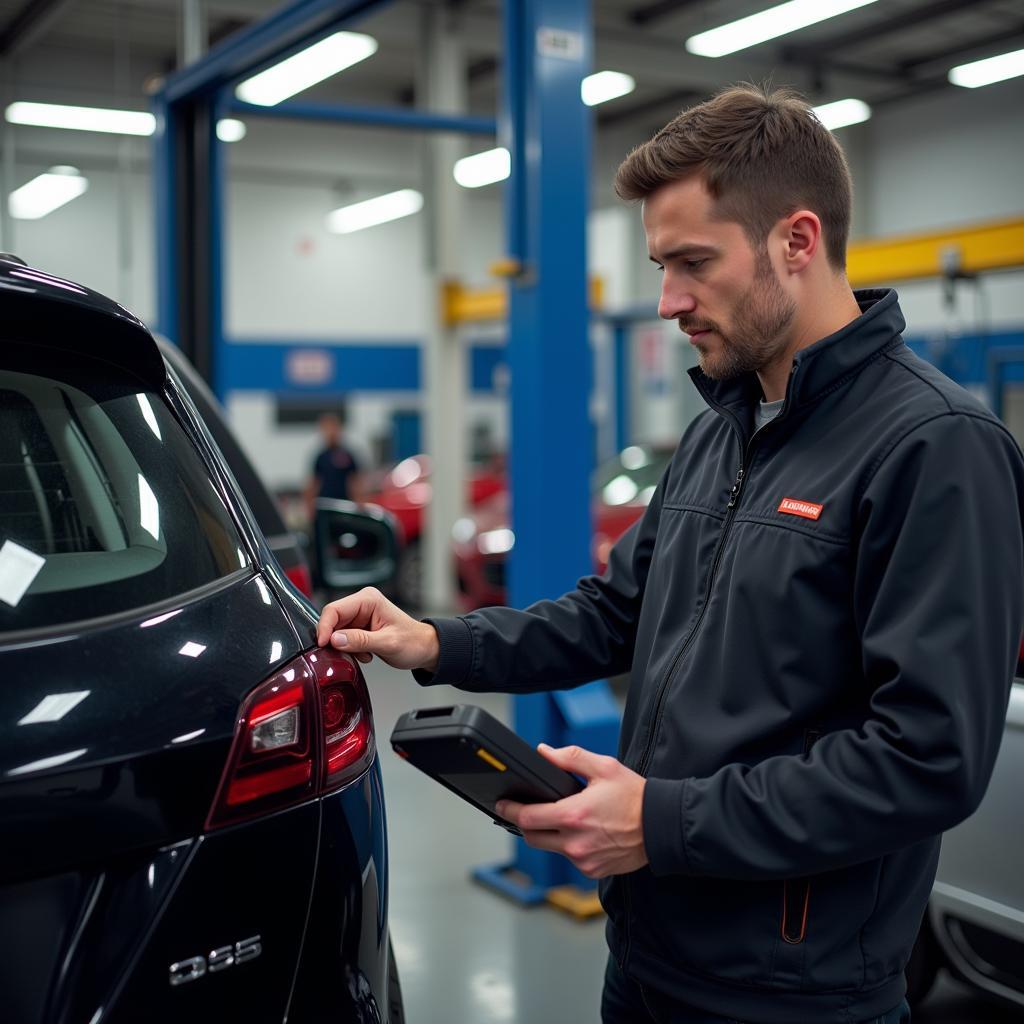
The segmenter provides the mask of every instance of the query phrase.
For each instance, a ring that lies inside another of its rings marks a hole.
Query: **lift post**
[[[579,92],[591,65],[592,37],[589,0],[505,0],[503,137],[512,159],[512,175],[506,183],[506,234],[510,261],[508,350],[511,381],[511,449],[509,458],[515,545],[509,563],[508,594],[517,608],[565,592],[593,568],[589,480],[595,443],[589,415],[592,373],[589,337],[586,229],[592,120]],[[599,753],[615,753],[620,716],[605,681],[572,690],[514,697],[514,729],[530,743],[577,744]],[[548,899],[580,915],[599,909],[593,884],[561,856],[533,849],[516,839],[514,861],[474,870],[475,879],[525,905]],[[565,886],[574,886],[584,897],[565,901]]]

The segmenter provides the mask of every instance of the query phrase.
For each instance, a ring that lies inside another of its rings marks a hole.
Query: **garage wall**
[[[227,210],[226,332],[249,340],[293,338],[338,343],[418,337],[429,314],[429,287],[424,269],[425,213],[351,236],[330,235],[323,220],[330,209],[389,189],[418,186],[424,137],[406,133],[253,120],[246,140],[229,147],[230,183]],[[1024,211],[1019,175],[1024,163],[1024,82],[1018,80],[976,91],[946,90],[893,109],[880,109],[868,124],[840,131],[855,178],[854,236],[870,237],[1019,215]],[[13,129],[16,186],[54,163],[73,163],[90,177],[89,193],[40,222],[16,222],[14,247],[29,261],[113,295],[148,321],[155,315],[153,229],[147,142],[27,128]],[[642,138],[621,130],[603,134],[595,150],[590,245],[591,270],[605,278],[607,306],[649,305],[653,319],[637,331],[648,339],[634,351],[634,437],[658,440],[676,434],[691,411],[683,409],[689,350],[671,329],[655,344],[658,274],[648,265],[638,209],[618,203],[609,186],[619,159]],[[1024,328],[1024,272],[985,276],[978,285],[958,283],[951,306],[945,306],[940,282],[911,282],[898,286],[911,334],[924,337]],[[468,193],[462,273],[467,283],[488,284],[488,265],[503,254],[503,217],[500,185]],[[263,432],[268,417],[251,413],[239,422],[275,481],[295,474],[294,445],[275,446]],[[348,402],[354,428],[370,436],[387,429],[393,399],[366,394]],[[503,420],[501,395],[473,398],[491,426]],[[599,418],[611,415],[611,405],[599,397],[593,407]],[[490,139],[466,139],[467,153],[490,146]],[[606,351],[598,378],[608,380]],[[309,431],[300,446],[314,443]]]

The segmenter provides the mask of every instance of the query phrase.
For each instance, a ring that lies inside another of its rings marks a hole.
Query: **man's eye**
[[[700,258],[702,259],[689,260],[685,261],[685,264],[689,270],[698,270],[703,264],[707,262],[706,258]]]

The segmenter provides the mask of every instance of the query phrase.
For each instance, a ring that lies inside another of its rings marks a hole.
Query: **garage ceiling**
[[[594,0],[595,70],[609,68],[634,75],[637,91],[597,109],[599,123],[646,135],[675,111],[727,82],[748,79],[797,85],[817,103],[854,95],[877,107],[948,87],[945,72],[954,65],[1024,45],[1024,13],[1018,0],[884,0],[723,59],[710,59],[687,54],[683,44],[689,35],[766,8],[768,0]],[[181,0],[0,0],[0,60],[6,67],[6,90],[22,99],[89,103],[80,90],[96,86],[81,79],[89,62],[119,69],[108,90],[124,106],[144,107],[147,84],[177,66]],[[307,92],[303,98],[395,105],[412,103],[422,10],[443,3],[458,21],[469,56],[472,111],[493,112],[500,83],[500,3],[496,0],[396,0],[360,23],[382,44],[374,58]],[[280,6],[279,0],[206,0],[210,42],[216,43]]]

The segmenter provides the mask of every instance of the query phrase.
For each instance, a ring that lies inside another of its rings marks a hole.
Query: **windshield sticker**
[[[8,539],[0,548],[0,600],[13,607],[17,607],[28,589],[45,563],[46,559]]]

